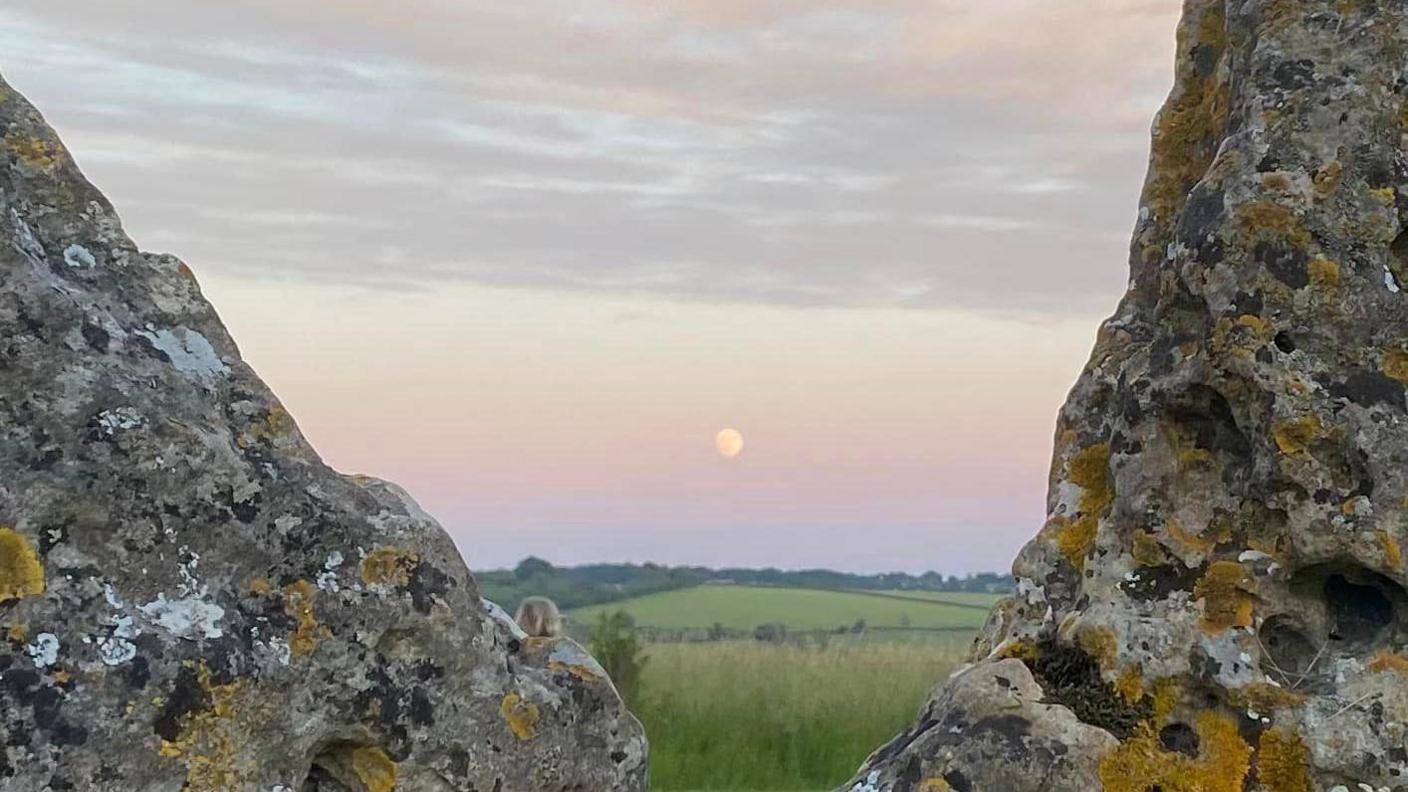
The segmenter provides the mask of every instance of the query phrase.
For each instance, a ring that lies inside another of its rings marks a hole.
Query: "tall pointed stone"
[[[340,475],[322,463],[278,401],[247,366],[186,266],[171,256],[144,254],[125,236],[110,205],[84,178],[42,117],[15,91],[0,84],[0,790],[338,792],[641,789],[645,784],[645,738],[599,667],[571,641],[527,640],[479,592],[449,537],[401,489],[381,481]]]
[[[847,790],[1018,792],[1285,792],[1408,789],[1408,577],[1402,548],[1408,540],[1408,305],[1408,173],[1404,153],[1408,7],[1384,0],[1187,0],[1178,36],[1176,86],[1154,125],[1151,162],[1133,245],[1129,289],[1058,418],[1046,525],[1016,560],[1017,594],[997,607],[968,667],[937,689],[912,728],[875,753]]]

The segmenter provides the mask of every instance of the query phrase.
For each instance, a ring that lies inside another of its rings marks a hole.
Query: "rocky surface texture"
[[[599,667],[570,640],[525,640],[500,611],[483,602],[451,540],[401,489],[382,481],[340,475],[322,464],[281,405],[246,364],[185,265],[173,257],[141,253],[124,234],[110,205],[84,178],[42,117],[19,95],[0,81],[0,790],[346,792],[642,789],[645,785],[645,738]]]
[[[1408,406],[1408,171],[1404,157],[1408,7],[1383,0],[1187,0],[1178,37],[1176,88],[1155,123],[1151,161],[1133,246],[1129,289],[1058,419],[1046,525],[1015,562],[1019,593],[996,608],[970,666],[939,687],[912,729],[875,753],[847,789],[856,792],[1154,792],[1275,792],[1408,790]]]

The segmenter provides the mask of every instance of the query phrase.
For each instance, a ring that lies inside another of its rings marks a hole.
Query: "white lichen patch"
[[[121,615],[113,618],[115,627],[112,636],[100,638],[98,642],[98,654],[101,661],[108,666],[117,666],[132,660],[136,655],[137,649],[130,639],[137,637],[140,633],[131,616]]]
[[[9,215],[15,238],[15,247],[30,260],[32,264],[39,264],[47,258],[43,247],[28,224],[23,220],[15,210],[11,207]]]
[[[324,563],[324,571],[317,576],[316,584],[319,589],[326,592],[335,593],[339,591],[339,586],[337,580],[337,571],[342,565],[344,561],[343,555],[338,551],[334,550],[329,554]]]
[[[37,635],[34,642],[26,646],[26,651],[36,668],[43,668],[51,666],[57,662],[60,645],[58,638],[54,634],[45,632]]]
[[[205,378],[227,375],[230,369],[221,359],[207,338],[197,331],[179,328],[180,335],[169,329],[154,329],[150,326],[144,330],[140,330],[135,333],[147,339],[154,348],[164,353],[178,371],[188,376]]]
[[[865,781],[856,783],[849,792],[885,792],[879,785],[879,781],[880,775],[879,771],[872,771],[868,775]]]
[[[104,410],[97,415],[94,420],[98,432],[105,437],[112,437],[120,432],[130,430],[144,425],[145,420],[137,411],[130,407],[120,407],[112,410]]]
[[[158,599],[138,607],[142,614],[173,635],[187,640],[212,639],[221,637],[223,633],[220,622],[226,612],[220,606],[195,597],[172,600],[168,600],[164,594],[158,594]]]
[[[71,268],[92,268],[96,267],[96,260],[92,253],[84,246],[76,244],[70,244],[63,252],[64,263]]]

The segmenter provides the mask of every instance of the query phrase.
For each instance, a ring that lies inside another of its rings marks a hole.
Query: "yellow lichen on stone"
[[[58,161],[58,154],[47,141],[34,137],[12,136],[5,139],[6,148],[10,154],[26,165],[39,170],[47,170],[53,167]]]
[[[1195,729],[1199,739],[1199,752],[1196,758],[1163,749],[1156,729],[1146,722],[1134,735],[1101,760],[1099,772],[1104,792],[1144,792],[1153,787],[1165,792],[1242,792],[1244,780],[1249,770],[1252,750],[1239,734],[1236,721],[1231,717],[1217,712],[1207,712],[1198,717]]]
[[[256,596],[264,596],[269,594],[273,591],[273,586],[267,578],[259,577],[251,580],[248,585],[248,590],[251,595]]]
[[[385,547],[375,549],[361,560],[360,571],[363,582],[369,585],[380,585],[404,587],[409,584],[411,574],[419,561],[419,555],[413,551],[396,548]]]
[[[1403,559],[1401,545],[1395,536],[1383,530],[1377,532],[1385,563],[1389,569],[1394,570],[1401,568]]]
[[[1258,200],[1245,203],[1237,207],[1237,217],[1246,232],[1255,236],[1271,236],[1283,239],[1302,249],[1311,246],[1313,239],[1300,217],[1289,207],[1269,201]]]
[[[1401,348],[1385,350],[1381,362],[1380,367],[1384,374],[1398,381],[1408,384],[1408,351]]]
[[[1280,709],[1292,708],[1304,703],[1306,695],[1288,688],[1265,682],[1255,682],[1229,691],[1229,700],[1235,705],[1259,713],[1270,713]]]
[[[29,631],[27,624],[20,622],[13,622],[6,627],[6,638],[13,643],[23,643],[28,639]]]
[[[536,704],[526,701],[516,692],[509,692],[503,699],[501,703],[501,714],[509,728],[520,741],[532,740],[536,735],[536,729],[539,718],[539,710]]]
[[[177,738],[171,741],[162,740],[157,753],[164,758],[182,760],[186,767],[186,780],[183,789],[189,792],[219,792],[244,788],[254,770],[252,761],[238,759],[241,744],[238,705],[243,693],[243,683],[238,681],[222,685],[213,685],[210,668],[202,664],[197,672],[199,683],[208,697],[209,707],[183,716]]]
[[[1307,773],[1310,753],[1298,734],[1273,728],[1262,733],[1259,739],[1256,764],[1258,781],[1267,792],[1305,792],[1309,789]]]
[[[1395,188],[1389,187],[1370,189],[1370,194],[1380,202],[1387,206],[1393,205],[1396,198]]]
[[[1140,564],[1146,566],[1158,566],[1164,564],[1167,559],[1167,554],[1162,544],[1155,535],[1147,532],[1141,531],[1134,536],[1131,553],[1133,558]]]
[[[351,765],[353,772],[369,792],[391,792],[395,787],[397,779],[398,765],[379,747],[362,746],[353,750],[351,754]]]
[[[1206,174],[1213,162],[1218,144],[1225,133],[1229,109],[1229,87],[1216,75],[1200,75],[1190,59],[1180,59],[1179,84],[1184,87],[1160,110],[1153,132],[1150,175],[1143,199],[1157,219],[1168,222],[1182,208],[1192,187]],[[1225,47],[1226,16],[1222,3],[1206,10],[1196,24],[1180,27],[1178,49],[1184,53],[1198,46],[1220,57]]]
[[[1078,569],[1083,569],[1086,556],[1094,545],[1100,518],[1114,501],[1114,490],[1108,468],[1110,454],[1108,442],[1086,448],[1075,454],[1067,464],[1066,477],[1082,490],[1078,516],[1063,525],[1058,532],[1056,543],[1063,555]]]
[[[1210,565],[1207,571],[1195,586],[1194,597],[1203,601],[1203,614],[1200,624],[1207,633],[1219,633],[1231,628],[1250,626],[1252,622],[1254,598],[1247,588],[1252,584],[1245,570],[1238,562],[1220,561]]]
[[[1302,418],[1278,422],[1272,426],[1272,438],[1282,453],[1287,456],[1302,456],[1307,454],[1311,443],[1321,436],[1323,430],[1318,418],[1313,415],[1309,415]]]
[[[44,570],[35,550],[26,537],[9,527],[0,527],[0,603],[44,594],[45,588]]]
[[[554,672],[566,672],[579,679],[586,682],[594,682],[601,681],[602,677],[592,669],[587,666],[578,664],[569,664],[558,661],[550,661],[549,665],[549,669]]]
[[[292,417],[282,405],[274,404],[268,411],[262,420],[256,421],[237,438],[237,445],[241,448],[246,448],[260,442],[268,442],[272,444],[280,438],[293,434],[296,430],[296,425]]]
[[[1143,675],[1140,668],[1136,663],[1126,667],[1117,677],[1114,683],[1114,688],[1126,702],[1132,705],[1136,705],[1144,698],[1143,681]]]
[[[1311,284],[1321,291],[1334,291],[1339,287],[1341,280],[1341,269],[1339,264],[1332,260],[1324,258],[1311,259],[1308,265],[1308,271]]]
[[[291,654],[296,657],[303,657],[312,653],[317,647],[322,638],[326,637],[327,631],[317,620],[313,607],[317,591],[308,580],[299,580],[285,587],[283,591],[285,613],[295,619],[295,630],[290,635],[288,641]]]
[[[1313,182],[1316,193],[1321,198],[1327,197],[1335,192],[1339,187],[1343,178],[1343,165],[1338,161],[1332,161],[1321,167],[1314,175]]]
[[[915,792],[952,792],[952,787],[944,778],[934,778],[926,779],[920,783]]]
[[[1408,659],[1403,656],[1388,649],[1382,649],[1374,655],[1366,665],[1367,669],[1373,672],[1380,673],[1388,671],[1393,671],[1408,676]]]

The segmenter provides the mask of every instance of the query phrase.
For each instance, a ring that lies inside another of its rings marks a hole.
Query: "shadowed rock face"
[[[323,464],[280,404],[246,364],[184,264],[172,257],[142,253],[126,238],[108,201],[85,181],[52,131],[22,97],[0,81],[0,736],[0,789],[337,792],[642,789],[645,785],[645,740],[601,669],[570,640],[526,640],[499,610],[484,602],[450,539],[401,489],[381,481],[340,475]]]
[[[1179,33],[1176,87],[1154,126],[1153,150],[1132,251],[1130,288],[1059,416],[1045,526],[1014,563],[1019,592],[996,608],[969,667],[936,690],[913,728],[874,754],[847,789],[909,791],[1303,792],[1307,790],[1408,789],[1408,598],[1403,546],[1408,537],[1408,265],[1408,176],[1403,155],[1408,28],[1404,4],[1370,0],[1187,0]]]

